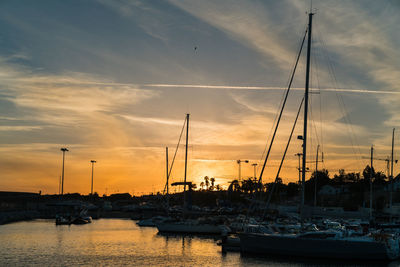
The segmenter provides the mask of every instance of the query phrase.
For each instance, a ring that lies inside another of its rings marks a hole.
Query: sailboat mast
[[[168,198],[169,192],[169,167],[168,152],[168,147],[166,147],[166,193]]]
[[[302,170],[302,184],[301,207],[301,216],[303,216],[304,208],[305,185],[306,165],[306,160],[307,156],[306,152],[307,144],[307,129],[308,107],[309,84],[310,72],[310,59],[311,55],[312,25],[312,18],[313,14],[310,10],[309,16],[308,35],[307,58],[306,71],[305,94],[304,99],[305,103],[304,104],[304,117],[303,140],[303,147]]]
[[[391,213],[392,203],[393,185],[393,170],[394,152],[394,138],[395,128],[393,128],[392,137],[392,141],[391,158],[391,165],[390,178],[389,176],[390,182],[390,198],[389,205],[390,211]]]
[[[317,186],[318,170],[318,161],[319,163],[318,157],[320,145],[317,146],[316,159],[315,175],[314,180],[314,207],[318,206],[317,205]]]
[[[189,126],[189,118],[190,114],[186,114],[186,127],[187,125],[186,132],[186,138],[185,155],[185,165],[184,182],[184,210],[186,207],[186,188],[187,170],[187,164],[188,148],[188,144]]]
[[[373,204],[372,206],[373,198],[372,192],[373,186],[372,180],[373,176],[373,146],[371,146],[370,159],[370,165],[371,163],[370,172],[369,182],[370,186],[370,220],[372,220],[372,212]]]

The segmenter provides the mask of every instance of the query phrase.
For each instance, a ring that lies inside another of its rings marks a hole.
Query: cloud
[[[126,115],[121,115],[121,117],[133,122],[137,122],[154,124],[163,124],[176,126],[178,125],[182,125],[182,121],[174,120],[159,118],[151,118],[141,117]]]
[[[72,123],[71,118],[85,117],[89,117],[95,114],[111,112],[115,109],[121,106],[134,104],[158,96],[158,92],[151,90],[143,90],[131,84],[122,84],[107,82],[103,79],[83,73],[66,73],[59,75],[47,75],[39,73],[26,72],[24,68],[15,68],[11,65],[1,71],[3,77],[2,84],[6,97],[3,98],[13,103],[18,107],[31,110],[40,113],[38,117],[29,119],[37,121],[44,121],[49,123],[53,120],[55,124],[62,120]],[[53,116],[57,116],[57,121]]]
[[[373,108],[388,110],[394,118],[372,122],[381,125],[389,125],[394,119],[399,110],[394,103],[386,104],[393,99],[398,99],[399,90],[399,62],[392,59],[399,58],[396,41],[391,38],[394,33],[393,28],[384,28],[398,24],[395,13],[398,8],[388,4],[383,8],[375,2],[370,2],[372,9],[362,2],[333,1],[328,3],[324,2],[314,3],[318,10],[314,17],[314,58],[319,61],[317,71],[314,70],[313,85],[317,84],[321,87],[321,92],[366,93],[376,95],[379,104]],[[278,4],[269,4],[265,6],[259,3],[239,2],[241,1],[219,2],[169,1],[183,10],[217,28],[233,39],[256,51],[265,58],[274,61],[282,70],[288,70],[292,64],[296,47],[288,44],[294,44],[300,33],[301,25],[305,25],[306,17],[304,13],[309,7],[305,2],[293,1],[282,1]],[[246,86],[228,86],[224,89],[251,89]],[[255,86],[252,90],[274,90],[275,88],[262,88]],[[358,113],[361,107],[350,107]],[[334,73],[330,68],[329,63],[335,65]],[[371,12],[379,13],[371,18]],[[305,72],[300,65],[299,73]],[[212,87],[221,89],[225,86],[216,86]],[[352,121],[361,125],[363,121]],[[251,109],[255,106],[246,105]],[[379,142],[376,136],[374,142]],[[301,88],[295,86],[294,90]]]
[[[0,131],[1,149],[2,188],[12,188],[12,180],[18,176],[18,184],[29,184],[29,189],[53,183],[50,189],[56,192],[60,166],[60,145],[71,147],[68,157],[69,186],[76,184],[75,190],[88,191],[88,159],[97,159],[100,189],[151,191],[152,186],[163,184],[164,146],[175,147],[186,113],[191,113],[190,138],[191,177],[198,180],[207,175],[233,178],[238,174],[234,159],[245,158],[257,162],[272,129],[276,112],[306,24],[309,1],[174,1],[154,2],[121,0],[117,1],[98,0],[72,6],[59,2],[40,4],[10,2],[1,10],[2,32],[0,64]],[[398,5],[377,3],[373,1],[337,1],[313,1],[318,10],[314,18],[312,90],[311,102],[310,152],[313,153],[322,133],[327,160],[325,165],[331,169],[352,168],[356,161],[351,159],[358,146],[362,153],[368,153],[369,144],[374,143],[382,155],[388,151],[390,140],[389,130],[398,124],[399,61],[397,25],[399,25]],[[268,174],[273,177],[291,128],[303,90],[305,65],[301,62],[271,156]],[[282,176],[295,179],[297,162],[293,155],[301,149],[300,141],[293,139]],[[326,63],[335,65],[334,75]],[[301,135],[301,120],[295,134]],[[252,174],[252,168],[243,167],[245,172]],[[177,165],[176,178],[183,167]]]
[[[0,131],[29,131],[41,129],[43,128],[39,126],[4,126],[0,125]]]
[[[217,28],[228,34],[231,38],[264,54],[273,59],[282,69],[288,69],[292,64],[295,53],[289,49],[271,25],[273,25],[270,20],[273,16],[273,9],[267,8],[259,3],[253,3],[237,1],[226,2],[204,1],[177,1],[171,0],[170,2],[189,13]],[[301,30],[301,27],[296,28]],[[259,16],[263,13],[263,16]]]
[[[114,107],[120,105],[133,104],[140,101],[156,96],[155,92],[148,90],[143,90],[124,85],[122,86],[107,86],[94,82],[93,84],[88,81],[86,77],[82,79],[80,74],[69,73],[64,76],[38,76],[19,79],[16,85],[14,85],[16,96],[9,100],[20,106],[38,109],[59,110],[78,112],[86,112],[109,111]],[[78,76],[76,79],[74,76]]]

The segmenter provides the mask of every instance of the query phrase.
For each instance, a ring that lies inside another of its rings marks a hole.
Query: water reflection
[[[162,234],[158,234],[156,228],[140,228],[132,220],[102,219],[86,225],[55,226],[53,220],[41,220],[30,222],[22,222],[0,226],[0,266],[25,266],[29,265],[64,266],[86,265],[113,266],[207,266],[319,266],[336,266],[340,265],[355,266],[365,266],[367,263],[352,263],[346,262],[342,263],[284,258],[262,257],[257,257],[232,253],[222,254],[214,236],[193,236]],[[383,263],[372,263],[368,266],[383,266]],[[386,266],[398,266],[400,262],[393,262]]]

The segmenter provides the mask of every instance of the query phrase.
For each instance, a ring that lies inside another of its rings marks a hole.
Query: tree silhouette
[[[339,169],[339,173],[337,176],[335,173],[333,180],[335,183],[342,184],[344,183],[346,178],[346,174],[344,169]]]
[[[228,193],[234,191],[240,191],[240,186],[238,180],[233,180],[230,184],[228,188]]]
[[[374,182],[373,180],[374,184],[378,184],[381,185],[385,184],[385,180],[387,179],[386,175],[383,172],[379,171],[375,173]]]
[[[201,189],[203,190],[203,189],[205,185],[204,181],[203,183],[202,181],[200,184]]]
[[[347,176],[346,181],[351,182],[358,182],[360,179],[360,173],[347,173],[346,178]]]
[[[210,178],[211,185],[210,190],[214,190],[214,188],[215,178],[211,177],[213,178]]]
[[[209,187],[209,177],[207,176],[204,177],[206,189],[207,191]]]
[[[311,175],[310,181],[311,180],[315,180],[313,179],[317,178],[317,185],[325,185],[329,183],[331,179],[330,179],[328,170],[324,169],[320,170],[319,169],[316,173],[315,170]]]
[[[363,173],[363,177],[365,182],[368,183],[369,183],[370,179],[370,177],[374,178],[375,176],[375,171],[373,167],[372,170],[372,176],[371,173],[371,167],[368,165],[364,168]]]
[[[243,184],[241,184],[241,188],[244,192],[253,193],[254,189],[255,191],[256,186],[255,182],[250,178],[245,180],[244,179],[241,183]]]

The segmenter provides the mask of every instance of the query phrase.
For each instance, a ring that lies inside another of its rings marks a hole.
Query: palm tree
[[[207,176],[204,177],[206,188],[207,191],[209,187],[209,177]]]
[[[205,182],[201,182],[200,185],[201,189],[203,190],[205,184],[203,183]]]
[[[210,178],[211,184],[210,190],[214,190],[214,188],[215,178],[211,177],[213,178]]]

